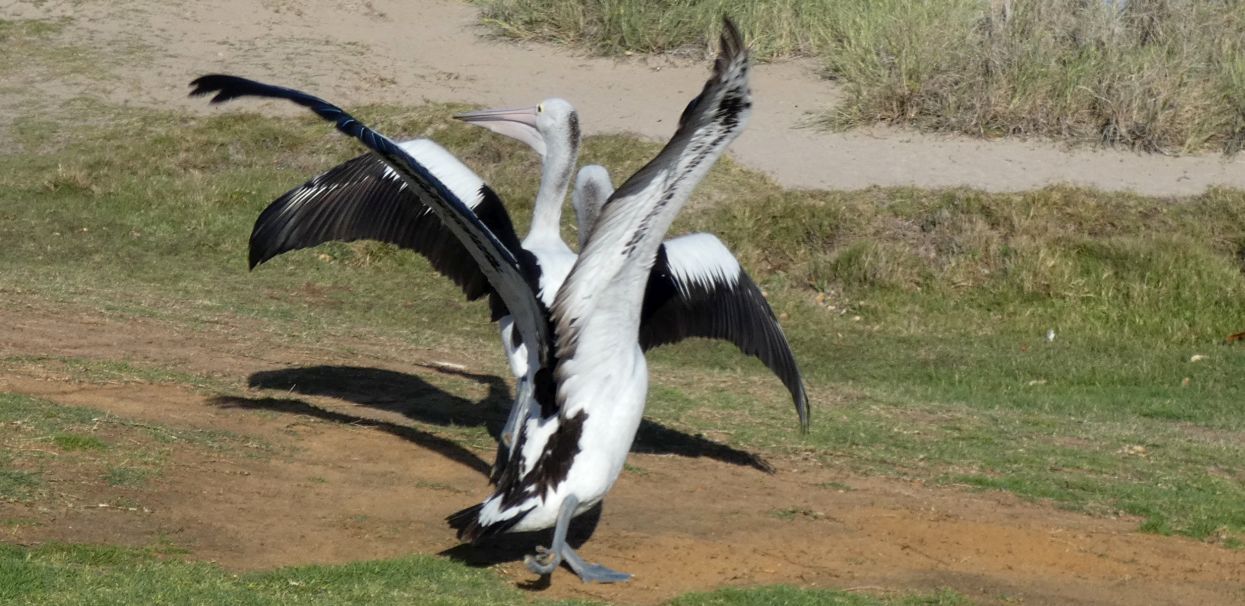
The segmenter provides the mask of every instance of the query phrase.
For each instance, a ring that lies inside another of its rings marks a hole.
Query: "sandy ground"
[[[230,395],[148,383],[86,384],[48,364],[35,364],[0,375],[0,390],[36,395],[66,404],[93,407],[145,425],[230,431],[269,448],[262,455],[181,444],[161,474],[141,487],[111,487],[71,466],[43,474],[55,492],[36,503],[0,503],[0,518],[27,522],[0,530],[0,540],[27,544],[51,540],[143,546],[171,542],[196,558],[238,570],[437,553],[474,565],[493,566],[509,583],[547,597],[585,597],[632,604],[653,604],[692,590],[780,583],[887,594],[948,588],[986,604],[1240,604],[1245,598],[1245,553],[1187,539],[1140,534],[1136,519],[1092,518],[998,493],[971,493],[902,481],[863,477],[800,459],[773,460],[773,476],[704,451],[671,453],[657,443],[644,443],[609,497],[595,533],[582,549],[586,557],[632,572],[636,579],[623,586],[583,585],[563,569],[544,586],[518,562],[541,536],[476,547],[458,545],[442,519],[483,495],[489,452],[446,440],[427,419],[432,406],[458,426],[503,420],[494,400],[509,401],[483,384],[448,397],[435,387],[446,374],[434,362],[474,365],[460,353],[398,348],[372,340],[319,343],[314,349],[289,346],[237,321],[216,323],[192,333],[151,319],[114,320],[89,311],[52,311],[15,304],[0,307],[0,356],[33,354],[176,366],[202,375],[262,382],[273,388]],[[131,443],[133,436],[107,433],[96,434],[108,442]]]
[[[11,89],[0,93],[0,108],[59,102],[68,96],[85,95],[145,105],[210,111],[201,100],[186,100],[186,82],[206,72],[229,72],[307,89],[338,103],[452,101],[498,106],[530,105],[545,97],[562,96],[578,106],[587,133],[632,132],[659,139],[669,136],[680,111],[706,78],[707,62],[661,58],[617,60],[591,57],[544,45],[521,45],[484,39],[473,6],[455,0],[204,0],[188,4],[127,0],[103,2],[7,0],[0,4],[0,18],[74,17],[62,39],[94,49],[119,53],[120,59],[100,68],[108,73],[78,80],[37,79],[29,84],[24,102],[15,102]],[[1062,182],[1158,195],[1193,195],[1215,185],[1245,187],[1245,157],[1169,157],[1116,150],[1072,149],[1052,143],[937,136],[884,127],[836,134],[803,127],[809,112],[831,105],[839,95],[835,85],[817,77],[814,64],[797,62],[758,66],[754,78],[755,113],[750,127],[731,150],[736,158],[791,187],[844,189],[912,185],[924,187],[968,186],[995,191],[1018,191]]]

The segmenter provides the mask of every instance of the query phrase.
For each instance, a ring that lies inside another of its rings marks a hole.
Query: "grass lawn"
[[[0,544],[0,600],[7,604],[34,605],[231,604],[242,606],[286,605],[405,604],[492,606],[538,602],[486,570],[474,569],[433,556],[415,556],[393,560],[359,562],[340,566],[302,566],[241,575],[229,573],[211,565],[176,561],[151,550],[129,550],[104,546],[50,545],[29,549]],[[669,603],[673,606],[955,606],[967,603],[950,593],[887,599],[849,593],[778,586],[748,589],[732,589],[684,595]],[[589,605],[596,602],[539,600],[541,604]]]
[[[1058,189],[1004,196],[970,191],[873,190],[851,193],[784,191],[729,162],[715,171],[673,232],[708,228],[732,246],[781,314],[811,388],[814,422],[810,435],[798,436],[780,388],[762,368],[726,346],[690,344],[658,351],[650,414],[663,423],[693,431],[726,430],[741,445],[777,453],[804,454],[869,471],[1009,491],[1093,512],[1141,514],[1148,529],[1235,542],[1245,527],[1245,492],[1235,470],[1245,468],[1243,352],[1223,338],[1245,328],[1240,252],[1245,246],[1245,194],[1220,190],[1182,201]],[[359,150],[311,119],[272,119],[232,110],[210,118],[89,106],[109,118],[96,128],[71,130],[54,121],[24,121],[14,150],[0,158],[0,237],[10,245],[0,264],[6,298],[87,305],[123,316],[157,317],[193,325],[223,314],[257,320],[292,339],[311,342],[330,334],[379,334],[447,349],[494,345],[491,325],[459,321],[484,309],[468,303],[414,255],[370,243],[332,246],[282,257],[250,274],[244,271],[246,237],[259,209],[286,188]],[[453,107],[429,106],[414,109],[374,108],[358,112],[389,133],[433,134],[499,186],[523,229],[534,187],[535,157],[443,120]],[[625,175],[653,151],[654,145],[619,137],[589,139],[586,160],[603,161]],[[741,375],[756,377],[742,390],[712,387]],[[301,296],[309,284],[323,297]]]

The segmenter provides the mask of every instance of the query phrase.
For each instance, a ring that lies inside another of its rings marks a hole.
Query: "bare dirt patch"
[[[495,404],[508,398],[499,382],[474,378],[452,393],[437,387],[445,373],[473,373],[472,363],[459,359],[466,370],[427,364],[448,357],[440,352],[340,356],[337,342],[315,352],[265,341],[263,333],[224,323],[185,339],[179,330],[157,321],[112,319],[91,313],[45,313],[0,310],[0,352],[6,359],[34,355],[136,361],[174,360],[186,372],[214,374],[225,388],[195,388],[126,380],[101,385],[58,370],[55,363],[16,365],[0,381],[0,389],[95,408],[138,423],[229,432],[264,447],[221,450],[188,444],[177,449],[158,476],[124,494],[137,508],[97,506],[110,501],[117,489],[83,480],[67,490],[74,498],[0,504],[0,517],[28,522],[2,530],[6,541],[33,543],[51,540],[185,548],[190,556],[240,570],[434,553],[491,566],[524,588],[533,578],[516,559],[532,546],[530,538],[474,548],[457,544],[442,518],[484,495],[489,446],[454,439],[453,425],[501,423]],[[626,603],[654,603],[685,592],[731,585],[786,583],[887,593],[948,587],[988,603],[1012,600],[1030,604],[1240,603],[1245,585],[1245,552],[1184,539],[1138,534],[1136,520],[1091,518],[997,493],[969,493],[906,482],[862,477],[796,460],[775,460],[772,476],[728,458],[637,453],[610,498],[584,554],[636,574],[635,582],[616,587],[582,585],[566,572],[558,572],[540,595],[595,598]],[[244,389],[245,380],[262,383],[303,382],[285,391]]]
[[[90,67],[48,77],[46,68],[14,76],[12,86],[0,87],[0,110],[53,110],[78,97],[200,112],[213,111],[201,100],[186,100],[188,80],[208,72],[229,72],[306,88],[339,103],[448,101],[512,107],[558,95],[577,105],[587,133],[633,132],[660,140],[670,136],[680,110],[706,77],[705,62],[666,57],[619,60],[590,57],[543,45],[503,43],[482,38],[474,6],[454,0],[398,1],[318,0],[298,3],[275,0],[207,0],[190,4],[142,0],[90,3],[68,0],[19,0],[4,9],[6,19],[66,19],[64,28],[55,40],[73,50],[64,57]],[[756,109],[748,130],[731,149],[735,157],[789,187],[857,189],[875,186],[974,187],[992,191],[1020,191],[1061,182],[1157,195],[1194,195],[1213,185],[1245,187],[1245,158],[1173,157],[1010,140],[990,141],[881,128],[831,134],[802,126],[810,113],[832,105],[840,94],[834,84],[818,77],[816,64],[797,62],[758,66],[754,78]],[[250,105],[270,111],[290,112],[284,105]]]

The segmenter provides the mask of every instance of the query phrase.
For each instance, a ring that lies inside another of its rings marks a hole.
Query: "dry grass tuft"
[[[1126,146],[1149,151],[1191,151],[1216,147],[1232,154],[1245,145],[1245,3],[1219,0],[842,0],[834,3],[817,0],[690,0],[674,3],[645,0],[483,0],[486,19],[506,35],[585,45],[604,53],[707,50],[717,33],[719,15],[731,13],[741,24],[759,57],[817,56],[825,63],[827,76],[844,81],[848,100],[825,117],[825,123],[839,128],[881,122],[984,136],[1025,135]]]

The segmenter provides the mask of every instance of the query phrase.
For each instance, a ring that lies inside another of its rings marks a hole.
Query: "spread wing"
[[[666,240],[660,248],[647,282],[639,332],[640,343],[644,350],[694,337],[728,340],[746,354],[760,359],[781,380],[791,393],[803,430],[808,426],[807,395],[794,356],[777,320],[763,295],[726,246],[713,235],[700,233]],[[608,174],[602,166],[590,165],[580,169],[573,197],[573,205],[577,216],[581,249],[591,233],[599,210],[612,191]]]
[[[640,343],[645,350],[695,337],[726,340],[735,344],[743,353],[760,359],[787,387],[793,399],[802,429],[807,429],[809,422],[806,391],[793,353],[775,315],[757,286],[722,242],[710,234],[698,233],[667,240],[660,249],[647,284],[640,326]]]
[[[429,205],[425,203],[385,161],[373,154],[364,154],[332,168],[276,199],[258,217],[251,236],[249,261],[252,268],[280,254],[333,241],[377,240],[415,251],[428,259],[433,267],[460,287],[470,301],[494,292],[483,271],[455,234],[446,228]],[[502,244],[513,252],[520,252],[519,241],[510,218],[498,196],[477,176],[451,154],[430,140],[420,139],[401,143],[399,147],[435,176],[480,219]],[[494,320],[505,314],[496,297],[492,297]]]
[[[195,96],[216,93],[211,102],[218,103],[245,96],[285,99],[308,108],[327,121],[333,122],[340,131],[359,140],[399,175],[413,194],[434,213],[465,249],[511,314],[524,340],[543,364],[547,362],[552,349],[547,308],[537,299],[534,283],[536,267],[530,257],[524,257],[516,241],[508,246],[470,209],[497,195],[481,182],[478,189],[465,199],[454,191],[465,185],[444,182],[429,166],[425,166],[399,145],[362,124],[343,110],[323,100],[297,90],[269,85],[233,76],[209,75],[194,80],[191,94]]]

